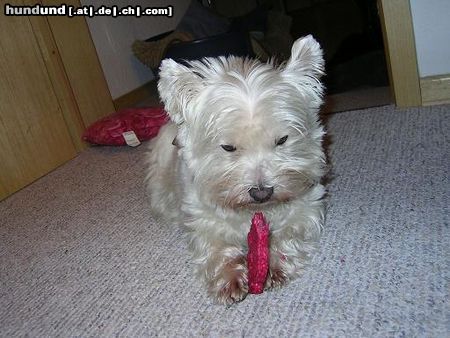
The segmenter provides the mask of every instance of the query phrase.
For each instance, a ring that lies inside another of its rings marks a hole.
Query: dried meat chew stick
[[[252,224],[247,237],[248,243],[247,266],[248,264],[248,285],[249,293],[254,294],[259,294],[263,292],[264,287],[268,272],[269,266],[269,225],[266,221],[262,212],[256,212],[252,219]]]

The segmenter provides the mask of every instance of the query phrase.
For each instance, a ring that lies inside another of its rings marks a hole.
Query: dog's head
[[[169,59],[162,61],[158,86],[160,95],[171,118],[178,126],[177,145],[199,193],[203,199],[228,208],[261,208],[269,204],[286,202],[297,198],[318,181],[323,174],[324,158],[321,142],[324,131],[318,120],[318,111],[322,101],[323,88],[319,80],[323,72],[324,62],[321,47],[310,35],[296,41],[293,46],[291,58],[281,66],[238,57],[206,58],[200,61],[190,62],[188,67]]]

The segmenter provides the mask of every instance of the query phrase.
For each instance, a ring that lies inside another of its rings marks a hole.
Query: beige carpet
[[[330,137],[329,150],[332,171],[329,184],[328,215],[320,247],[305,275],[281,290],[248,297],[241,303],[229,308],[212,304],[191,274],[192,266],[180,230],[153,217],[149,211],[143,188],[145,145],[137,148],[92,147],[65,165],[0,203],[0,337],[320,337],[447,337],[450,325],[449,273],[450,267],[449,190],[449,155],[450,105],[411,109],[398,109],[388,106],[330,115],[327,124]]]

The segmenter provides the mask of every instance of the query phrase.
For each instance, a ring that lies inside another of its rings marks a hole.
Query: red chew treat
[[[269,225],[266,221],[262,212],[256,212],[252,219],[252,224],[247,238],[248,242],[248,252],[247,256],[248,272],[248,285],[249,293],[254,294],[259,294],[263,292],[264,287],[268,272],[269,266]]]

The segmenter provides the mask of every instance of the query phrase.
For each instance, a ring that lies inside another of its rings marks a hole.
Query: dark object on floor
[[[186,32],[193,36],[194,39],[203,39],[208,37],[227,33],[230,29],[231,24],[230,20],[217,14],[212,10],[204,6],[197,1],[193,0],[189,6],[186,12],[176,28],[177,31]]]
[[[162,34],[143,41],[135,41],[132,47],[134,53],[139,60],[156,72],[162,59],[171,58],[177,61],[200,59],[204,57],[213,57],[234,55],[238,56],[259,57],[264,61],[274,55],[281,61],[288,58],[293,40],[290,32],[291,18],[283,13],[272,10],[266,5],[258,6],[253,10],[241,16],[230,18],[226,18],[219,15],[212,10],[203,6],[196,1],[192,1],[191,5],[174,31]]]
[[[177,31],[172,31],[157,36],[150,39],[144,41],[140,40],[136,40],[132,45],[132,50],[137,59],[147,66],[152,69],[156,69],[159,65],[165,54],[168,46],[174,43],[182,41],[191,41],[193,38],[189,33]]]
[[[326,76],[324,77],[324,81],[328,94],[340,93],[356,89],[357,88],[361,89],[377,87],[384,87],[389,85],[386,62],[383,50],[375,50],[357,55],[341,63],[334,63],[326,65]]]
[[[233,32],[187,42],[182,42],[170,45],[166,53],[165,58],[171,58],[178,62],[183,62],[183,60],[193,60],[205,57],[213,57],[233,55],[238,56],[253,56],[252,50],[248,35],[241,32]]]
[[[325,53],[326,63],[326,76],[324,80],[328,95],[345,92],[351,90],[388,86],[389,83],[385,58],[381,26],[378,14],[376,0],[336,0],[328,1],[291,2],[287,9],[289,14],[293,19],[292,35],[298,37],[310,33],[318,39]]]

